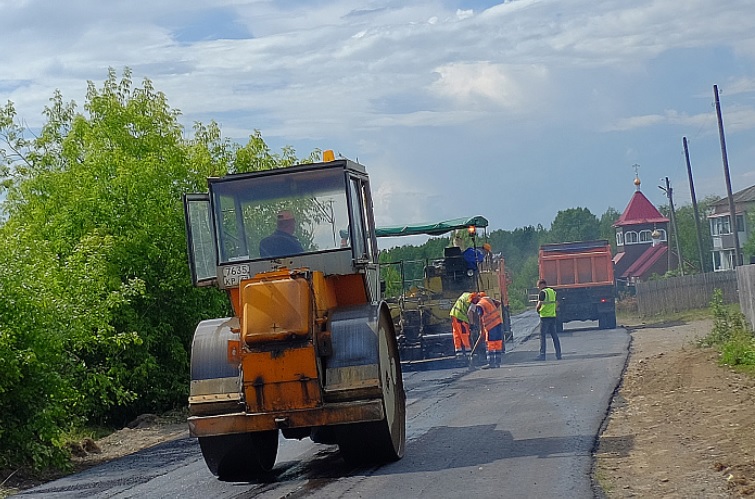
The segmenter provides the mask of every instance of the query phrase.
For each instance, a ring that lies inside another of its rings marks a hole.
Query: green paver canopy
[[[435,223],[415,224],[399,226],[381,227],[376,228],[376,233],[377,237],[394,237],[416,235],[425,235],[438,236],[457,229],[465,229],[470,226],[480,227],[483,228],[488,226],[488,220],[481,216],[475,216],[470,218],[456,218]]]

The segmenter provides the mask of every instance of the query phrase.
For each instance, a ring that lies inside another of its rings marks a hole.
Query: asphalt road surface
[[[407,393],[407,447],[403,460],[379,467],[353,468],[341,461],[336,446],[315,444],[308,440],[282,440],[272,478],[265,482],[221,482],[205,466],[196,439],[187,437],[166,443],[24,492],[20,497],[63,498],[266,498],[414,498],[473,498],[594,497],[591,479],[592,451],[611,398],[619,382],[628,354],[629,335],[624,329],[599,330],[596,323],[568,323],[561,337],[563,360],[557,361],[549,338],[547,361],[535,361],[539,348],[538,317],[531,311],[512,318],[513,341],[508,343],[503,368],[471,371],[465,368],[404,371],[404,380]]]

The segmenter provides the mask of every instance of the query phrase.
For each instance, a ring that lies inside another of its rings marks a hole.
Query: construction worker
[[[485,243],[482,248],[470,247],[462,252],[462,256],[468,269],[477,272],[478,270],[478,264],[484,261],[486,257],[491,253],[491,244]]]
[[[453,305],[450,312],[455,353],[457,359],[465,359],[467,352],[471,352],[470,333],[470,324],[467,312],[471,303],[471,299],[472,293],[468,292],[463,292]]]
[[[479,318],[481,329],[481,334],[485,333],[487,351],[488,365],[482,368],[497,368],[501,366],[502,361],[502,357],[505,352],[505,346],[503,340],[503,321],[500,309],[501,302],[481,293],[472,295],[472,303],[475,307],[474,312]]]
[[[266,258],[274,258],[298,254],[304,251],[300,242],[294,234],[296,226],[296,221],[292,212],[288,210],[282,210],[277,214],[276,223],[276,231],[269,236],[261,240],[259,244],[259,252],[261,257]]]
[[[545,279],[540,279],[537,284],[539,291],[538,299],[536,309],[540,317],[540,352],[537,360],[546,360],[546,335],[550,334],[554,345],[556,360],[562,358],[560,341],[556,329],[557,304],[556,293],[552,288],[548,287]]]

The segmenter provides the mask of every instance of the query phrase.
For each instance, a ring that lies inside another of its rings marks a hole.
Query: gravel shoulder
[[[669,498],[716,497],[748,497],[755,494],[755,412],[753,408],[755,379],[718,364],[718,354],[714,349],[695,347],[695,341],[712,331],[712,321],[707,319],[660,327],[630,327],[631,339],[629,361],[620,387],[613,400],[609,417],[599,441],[594,471],[595,478],[609,498],[659,497]]]

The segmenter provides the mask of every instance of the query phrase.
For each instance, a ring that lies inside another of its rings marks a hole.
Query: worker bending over
[[[485,295],[481,293],[474,293],[471,300],[474,308],[470,307],[470,311],[477,314],[481,327],[481,334],[485,334],[488,361],[488,365],[483,368],[497,368],[501,366],[503,354],[505,353],[505,347],[503,339],[503,321],[500,309],[501,302]]]
[[[452,307],[450,313],[452,324],[453,341],[455,352],[457,359],[462,359],[466,358],[467,352],[471,352],[470,333],[470,321],[467,312],[471,304],[471,299],[472,293],[464,291],[456,301]]]

